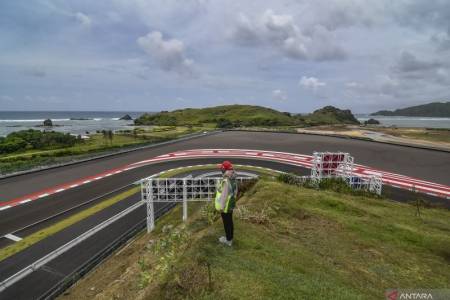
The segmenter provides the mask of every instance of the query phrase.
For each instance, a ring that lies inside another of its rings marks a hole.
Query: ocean
[[[111,111],[107,112],[103,111],[22,111],[0,111],[0,136],[5,136],[12,132],[21,130],[32,129],[43,130],[43,127],[36,126],[42,124],[45,119],[51,119],[54,126],[51,130],[76,134],[83,134],[96,132],[98,130],[118,130],[133,129],[133,121],[118,120],[128,113],[133,119],[138,117],[145,112],[139,112]]]
[[[124,115],[129,114],[133,119],[138,117],[145,112],[107,111],[0,111],[0,136],[5,136],[10,133],[16,131],[30,129],[34,129],[43,130],[43,128],[36,125],[42,125],[44,120],[48,118],[52,120],[54,125],[59,125],[52,128],[52,130],[76,134],[83,134],[95,132],[98,130],[118,130],[133,129],[133,121],[119,120]],[[359,114],[355,116],[361,123],[371,118],[377,119],[385,126],[412,127],[441,128],[445,128],[450,129],[450,118],[401,117],[373,116]]]
[[[391,116],[372,116],[359,114],[355,114],[355,117],[362,123],[367,120],[371,118],[378,120],[382,126],[412,127],[427,128],[443,128],[450,129],[450,118],[444,118],[422,117],[413,117]]]

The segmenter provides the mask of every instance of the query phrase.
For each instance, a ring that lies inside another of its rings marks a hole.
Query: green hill
[[[373,113],[370,115],[393,116],[405,116],[428,117],[450,117],[450,102],[435,102],[431,103],[399,109],[393,111],[383,110]]]
[[[316,110],[311,114],[305,116],[305,122],[309,125],[319,125],[340,124],[359,124],[359,122],[353,115],[350,110],[342,110],[332,106],[326,106],[322,108],[317,110]]]
[[[286,126],[298,124],[298,121],[287,113],[283,113],[272,109],[259,106],[243,105],[231,105],[227,106],[221,106],[197,109],[190,108],[165,112],[161,112],[153,115],[145,114],[135,120],[135,124],[140,125],[159,125],[163,126],[184,125],[199,125],[207,123],[212,123],[220,125],[219,127],[259,126]]]
[[[350,110],[342,110],[329,106],[320,109],[309,115],[304,116],[292,115],[286,112],[282,112],[272,109],[260,106],[242,105],[229,105],[227,106],[221,106],[197,109],[189,108],[168,112],[166,111],[155,114],[144,114],[135,120],[136,125],[182,126],[187,125],[194,125],[213,124],[220,128],[243,127],[261,126],[259,127],[318,125],[327,124],[359,124],[355,117],[351,114]]]

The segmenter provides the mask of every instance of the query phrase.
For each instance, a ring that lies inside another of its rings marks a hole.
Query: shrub
[[[37,130],[30,129],[28,130],[24,130],[11,133],[5,138],[0,141],[0,153],[10,153],[22,150],[28,149],[49,149],[61,147],[69,147],[74,145],[78,142],[82,142],[78,138],[67,133],[56,132],[52,131],[48,132],[44,132]]]

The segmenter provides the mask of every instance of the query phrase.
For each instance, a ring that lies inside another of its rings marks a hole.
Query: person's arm
[[[223,183],[222,189],[222,193],[220,199],[221,210],[224,210],[225,208],[226,200],[228,196],[229,190],[229,185],[228,180],[224,180]]]

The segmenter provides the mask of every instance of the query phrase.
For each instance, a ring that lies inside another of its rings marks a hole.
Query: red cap
[[[226,170],[233,170],[233,166],[231,162],[229,161],[223,161],[223,163],[218,165],[219,167],[220,168]]]

